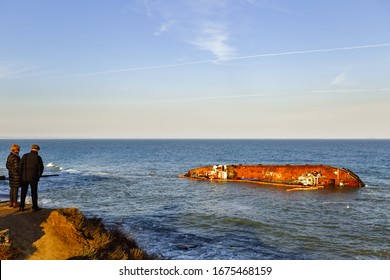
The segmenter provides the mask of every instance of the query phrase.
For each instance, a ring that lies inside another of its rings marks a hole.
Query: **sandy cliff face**
[[[2,202],[0,205],[0,231],[4,230],[9,238],[9,244],[5,244],[0,246],[3,252],[0,256],[1,259],[22,259],[45,260],[86,259],[151,259],[148,255],[137,246],[136,242],[117,230],[107,230],[100,220],[96,218],[88,219],[75,208],[59,209],[42,209],[41,211],[33,212],[28,207],[24,212],[19,212],[17,208],[12,208],[8,207],[8,203]],[[10,249],[13,253],[9,253]]]
[[[42,260],[55,259],[68,259],[73,257],[82,255],[83,248],[86,244],[85,240],[80,235],[75,226],[57,211],[52,211],[46,220],[41,224],[44,234],[40,239],[33,243],[33,247],[37,249],[27,259],[38,259]]]

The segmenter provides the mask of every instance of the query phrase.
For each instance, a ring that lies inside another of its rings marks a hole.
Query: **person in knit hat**
[[[12,144],[14,145],[11,145],[11,152],[7,159],[6,163],[6,167],[8,170],[9,177],[10,195],[10,207],[17,207],[18,194],[20,185],[20,170],[19,172],[20,155],[19,157],[20,146],[16,144]]]
[[[44,167],[42,159],[38,154],[40,147],[34,144],[31,147],[30,153],[24,154],[20,162],[21,184],[21,194],[20,211],[24,211],[25,205],[25,201],[29,184],[31,187],[32,207],[33,211],[37,211],[42,209],[38,205],[38,183],[44,171]]]

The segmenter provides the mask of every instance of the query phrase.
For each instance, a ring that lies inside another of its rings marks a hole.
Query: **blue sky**
[[[339,0],[321,1],[299,0],[221,0],[177,1],[138,0],[128,1],[76,0],[42,1],[17,0],[13,1],[0,1],[0,94],[1,98],[0,123],[0,138],[390,138],[390,130],[387,124],[390,116],[390,2],[374,0]]]

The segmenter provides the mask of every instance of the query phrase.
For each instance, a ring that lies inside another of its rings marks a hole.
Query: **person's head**
[[[15,153],[18,153],[20,150],[20,146],[16,144],[12,144],[11,147],[11,151]]]
[[[31,151],[39,152],[40,148],[38,145],[35,144],[31,146]]]

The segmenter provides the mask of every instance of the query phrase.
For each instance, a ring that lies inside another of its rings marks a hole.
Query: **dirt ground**
[[[0,202],[0,230],[9,229],[9,235],[12,246],[21,252],[16,259],[52,260],[62,260],[77,256],[82,249],[84,243],[79,238],[74,227],[61,215],[55,209],[43,209],[37,212],[33,212],[30,205],[26,205],[25,211],[20,212],[18,208],[10,208],[8,202]]]

